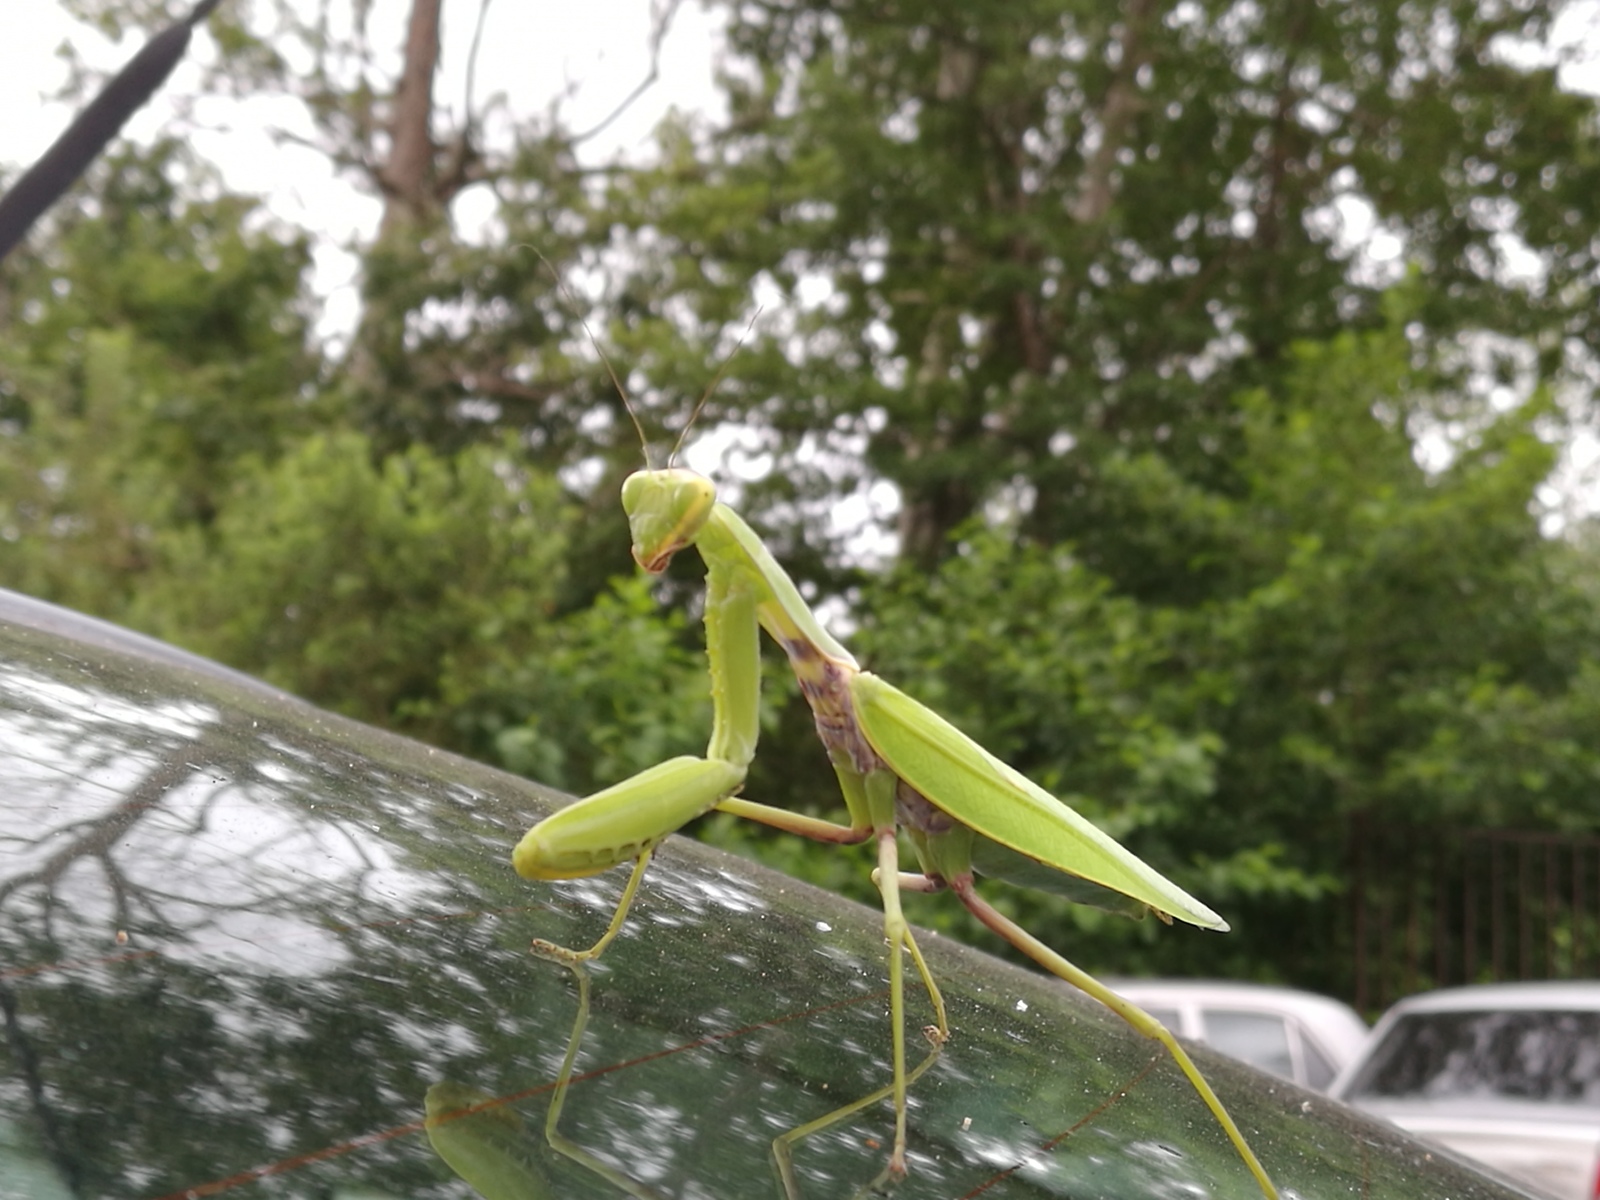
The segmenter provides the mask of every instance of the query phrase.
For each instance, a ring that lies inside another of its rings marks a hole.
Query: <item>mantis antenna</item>
[[[523,243],[526,248],[532,251],[551,274],[558,289],[578,319],[585,333],[605,368],[638,434],[647,469],[652,469],[649,443],[636,410],[610,359],[601,346],[578,307],[575,298],[554,265],[543,252],[531,244]],[[690,425],[705,402],[703,396],[690,418]],[[673,450],[674,458],[683,440],[681,435]]]
[[[758,307],[733,350],[718,367],[710,382],[691,412],[667,460],[667,467],[671,468],[705,405],[726,373],[733,358],[751,332],[764,309]]]
[[[551,274],[559,291],[578,318],[590,342],[603,364],[638,434],[647,471],[654,469],[651,460],[649,443],[637,411],[610,360],[579,310],[575,298],[554,265],[543,252],[531,244],[523,243],[526,248],[532,251]],[[667,459],[667,468],[672,467],[689,434],[709,399],[726,373],[733,358],[753,329],[765,306],[756,309],[734,349],[722,362],[692,410]]]

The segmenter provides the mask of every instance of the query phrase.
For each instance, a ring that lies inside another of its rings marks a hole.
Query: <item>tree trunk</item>
[[[432,85],[440,53],[440,0],[413,0],[401,75],[392,106],[389,123],[390,152],[388,161],[380,168],[379,179],[385,198],[385,208],[380,230],[380,239],[396,228],[426,219],[438,201],[433,189],[436,149],[432,135]]]

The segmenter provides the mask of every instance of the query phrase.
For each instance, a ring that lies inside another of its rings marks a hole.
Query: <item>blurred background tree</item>
[[[1228,940],[1133,925],[1018,893],[1010,910],[1094,969],[1276,978],[1349,995],[1351,950],[1341,917],[1354,819],[1593,831],[1600,816],[1595,539],[1550,498],[1561,449],[1592,430],[1600,173],[1593,99],[1562,89],[1549,44],[1558,3],[1439,0],[1309,6],[1036,0],[976,11],[961,3],[726,5],[725,120],[670,118],[650,162],[584,165],[577,134],[552,115],[445,111],[431,92],[442,39],[439,0],[414,0],[398,68],[381,68],[358,4],[343,27],[264,0],[218,11],[213,86],[283,94],[304,104],[319,151],[383,203],[381,226],[361,252],[363,309],[346,346],[312,336],[306,232],[266,219],[174,141],[119,149],[0,275],[0,583],[140,627],[262,675],[326,705],[584,792],[703,741],[708,725],[693,562],[651,591],[633,577],[616,486],[642,460],[634,426],[578,323],[592,321],[653,436],[672,439],[722,366],[696,430],[756,447],[727,479],[740,506],[863,658],[1088,813],[1235,923]],[[751,796],[811,812],[839,808],[809,717],[777,667]],[[701,833],[865,898],[871,892],[860,857],[710,818]],[[74,11],[112,29],[156,24],[165,6],[71,0]],[[490,197],[489,238],[463,233],[455,203]],[[915,898],[914,920],[959,923],[946,906]]]

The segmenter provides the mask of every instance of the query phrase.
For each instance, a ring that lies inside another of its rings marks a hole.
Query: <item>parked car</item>
[[[1378,1023],[1365,1053],[1336,1080],[1331,1094],[1459,1154],[1488,1165],[1558,1200],[1592,1200],[1600,1194],[1600,981],[1486,985],[1434,991],[1398,1002]]]
[[[542,1132],[552,1084],[575,1030],[578,975],[527,952],[532,936],[581,945],[602,930],[628,872],[533,886],[512,873],[508,851],[524,830],[563,801],[531,783],[317,710],[249,679],[144,638],[0,591],[0,1197],[51,1200],[192,1196],[464,1200],[475,1168],[488,1196],[776,1198],[768,1158],[773,1137],[880,1087],[889,1077],[882,914],[680,837],[661,846],[622,934],[587,974],[592,1005],[558,1131],[572,1142],[557,1154]],[[953,1039],[911,1087],[910,1172],[896,1200],[979,1194],[990,1200],[1112,1195],[1120,1200],[1258,1195],[1251,1177],[1177,1068],[1113,1016],[1042,977],[928,933],[919,942],[948,1002]],[[1200,1047],[1194,1056],[1286,1193],[1303,1200],[1404,1196],[1411,1200],[1516,1200],[1513,1193],[1370,1119]],[[798,1195],[821,1200],[855,1193],[883,1167],[893,1118],[879,1103],[796,1146]],[[912,991],[910,1020],[927,1020],[926,999]]]
[[[1315,993],[1285,987],[1221,981],[1166,979],[1110,980],[1112,988],[1150,1013],[1176,1034],[1203,1043],[1265,1071],[1317,1091],[1326,1091],[1339,1072],[1360,1053],[1368,1038],[1369,1028],[1349,1005]]]

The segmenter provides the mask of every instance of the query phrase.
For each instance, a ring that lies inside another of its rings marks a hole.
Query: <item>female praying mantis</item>
[[[565,808],[532,827],[513,851],[516,872],[533,881],[583,877],[632,860],[635,866],[608,926],[594,946],[580,952],[535,941],[536,953],[574,963],[597,957],[618,933],[656,845],[690,820],[715,809],[828,843],[851,844],[875,838],[888,951],[895,1135],[886,1176],[905,1175],[907,1083],[902,948],[909,953],[936,1012],[938,1026],[927,1031],[936,1048],[949,1036],[943,1000],[902,914],[899,890],[951,890],[981,922],[1047,969],[1108,1007],[1140,1033],[1161,1043],[1190,1081],[1269,1200],[1278,1192],[1240,1131],[1186,1052],[1159,1022],[1082,971],[990,906],[974,889],[974,871],[1118,911],[1226,931],[1221,918],[1090,823],[920,703],[867,671],[827,632],[755,532],[716,496],[714,484],[694,471],[671,467],[636,471],[621,487],[635,559],[646,572],[660,573],[678,551],[697,546],[707,569],[705,621],[714,710],[713,729],[705,757],[676,757]],[[840,784],[850,820],[846,826],[736,797],[757,748],[760,628],[785,650]],[[786,1188],[792,1191],[786,1160],[790,1141],[862,1106],[859,1102],[784,1138],[774,1150]],[[903,828],[915,849],[922,874],[900,874],[897,837]]]

